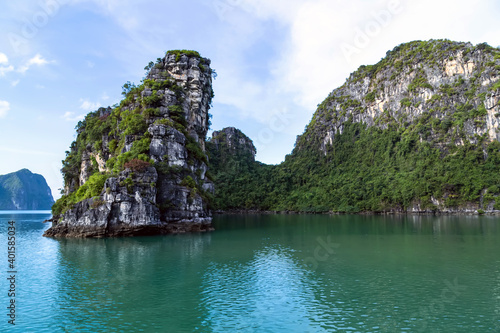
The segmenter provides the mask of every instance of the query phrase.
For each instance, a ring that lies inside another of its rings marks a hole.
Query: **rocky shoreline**
[[[351,212],[335,212],[331,211],[317,212],[285,211],[271,211],[267,210],[263,211],[259,210],[225,210],[227,211],[219,210],[212,212],[217,215],[346,215],[350,214],[357,215],[417,215],[440,216],[444,216],[449,215],[454,216],[472,216],[476,215],[481,216],[500,216],[500,210],[485,211],[483,212],[464,210],[456,210],[434,211],[430,210],[414,211],[395,211],[397,210],[383,212],[377,211]]]
[[[119,237],[146,236],[177,234],[215,231],[211,223],[211,219],[201,219],[198,221],[181,221],[178,223],[160,223],[156,225],[142,226],[135,227],[121,226],[91,227],[73,226],[66,223],[58,223],[52,219],[45,222],[52,222],[52,227],[43,234],[44,237],[63,238],[96,238]]]

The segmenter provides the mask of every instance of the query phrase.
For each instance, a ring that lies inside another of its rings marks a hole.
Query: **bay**
[[[314,332],[500,332],[500,226],[498,218],[486,216],[461,216],[265,215],[223,215],[214,217],[215,233],[108,239],[49,239],[41,236],[49,226],[41,222],[50,217],[50,212],[4,212],[0,213],[1,279],[0,287],[1,331],[14,332]],[[4,278],[7,271],[7,221],[16,221],[16,326],[7,325],[8,281]]]

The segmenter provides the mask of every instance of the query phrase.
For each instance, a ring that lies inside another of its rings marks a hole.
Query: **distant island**
[[[50,210],[54,202],[50,187],[47,184],[46,179],[41,175],[32,173],[29,169],[21,169],[19,171],[0,176],[0,210]]]

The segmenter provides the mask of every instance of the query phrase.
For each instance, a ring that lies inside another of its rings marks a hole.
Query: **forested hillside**
[[[365,211],[401,211],[482,212],[500,209],[500,201],[495,199],[500,193],[500,145],[499,141],[500,97],[500,50],[485,44],[475,45],[444,40],[410,42],[397,46],[375,65],[361,67],[348,78],[344,85],[332,91],[319,106],[303,134],[298,137],[294,151],[279,166],[266,166],[231,153],[232,163],[219,163],[217,152],[210,148],[217,192],[216,199],[219,209],[237,208],[271,210],[360,212]],[[229,193],[228,201],[220,199]],[[235,163],[244,166],[236,168]]]

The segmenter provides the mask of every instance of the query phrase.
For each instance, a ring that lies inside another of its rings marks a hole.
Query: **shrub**
[[[499,192],[499,187],[497,185],[493,185],[488,188],[488,193],[493,194],[495,194]]]
[[[117,147],[117,140],[114,139],[109,142],[109,151],[113,154],[115,151]]]
[[[177,105],[171,105],[173,106],[169,106],[168,109],[170,113],[170,117],[176,122],[185,126],[187,125],[187,122],[185,118],[185,114],[184,111],[181,106]]]
[[[447,118],[444,118],[440,125],[442,130],[446,132],[452,127],[453,123],[451,119]]]
[[[145,118],[149,119],[153,117],[159,116],[160,114],[159,108],[149,108],[145,110],[144,113],[143,112]]]
[[[182,54],[184,54],[189,57],[196,57],[200,58],[201,57],[199,53],[197,51],[189,50],[170,50],[172,51],[168,51],[167,54],[172,54],[176,55],[176,57],[175,61],[178,62],[180,59]]]
[[[188,187],[192,189],[196,188],[196,183],[192,177],[191,176],[187,176],[182,180],[180,185]]]
[[[101,173],[95,173],[78,189],[75,195],[75,203],[93,197],[100,195],[104,187],[105,182],[109,176],[105,174]]]
[[[159,106],[160,103],[163,97],[163,94],[158,94],[157,90],[153,90],[152,95],[148,96],[143,98],[143,102],[145,105],[154,106]]]
[[[147,168],[151,166],[152,165],[148,162],[138,159],[132,159],[132,160],[125,163],[124,166],[124,167],[129,169],[135,172],[142,172],[146,170]]]
[[[147,124],[143,116],[139,114],[127,114],[123,120],[120,124],[120,129],[124,130],[124,135],[131,135],[140,134],[144,133],[147,129]]]
[[[51,209],[52,209],[52,213],[55,217],[56,216],[63,214],[68,208],[69,203],[70,205],[70,196],[68,195],[64,195],[56,201],[53,205]]]
[[[153,123],[156,125],[163,125],[171,127],[173,127],[174,124],[173,121],[167,118],[164,118],[157,120]]]
[[[100,198],[96,198],[98,199],[94,199],[91,205],[90,204],[91,209],[95,209],[105,204],[105,201]]]
[[[120,181],[120,186],[125,186],[127,187],[127,191],[128,193],[132,193],[133,191],[133,187],[134,183],[131,177],[129,176],[121,182]]]
[[[410,107],[412,104],[411,100],[408,98],[403,98],[400,102],[400,106],[403,107]]]
[[[369,93],[365,96],[365,101],[369,103],[374,102],[376,97],[375,91],[374,93],[373,91]]]
[[[188,142],[186,145],[186,149],[187,149],[190,156],[199,161],[204,161],[207,165],[208,163],[205,153],[202,150],[198,143],[193,138],[189,137],[188,138]]]
[[[134,91],[137,87],[134,83],[132,83],[129,81],[127,81],[122,87],[122,95],[126,96],[130,93]]]

